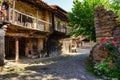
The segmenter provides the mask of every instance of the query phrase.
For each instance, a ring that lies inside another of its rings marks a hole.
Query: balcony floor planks
[[[16,26],[11,24],[12,25],[10,25],[7,27],[6,36],[21,37],[32,37],[41,38],[45,37],[50,33],[46,32],[32,29],[27,28],[29,29],[27,29],[23,27]]]

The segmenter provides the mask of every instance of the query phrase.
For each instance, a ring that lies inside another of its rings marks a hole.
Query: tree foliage
[[[119,21],[120,19],[120,0],[113,0],[109,7],[109,9],[110,9],[116,13],[117,14]]]
[[[70,26],[72,30],[71,35],[77,36],[81,35],[86,37],[90,40],[95,40],[96,38],[95,39],[95,34],[94,19],[94,9],[96,6],[103,5],[107,8],[112,10],[116,13],[118,13],[116,14],[120,13],[120,2],[119,4],[118,0],[115,0],[112,2],[108,0],[84,0],[80,2],[79,0],[74,0],[73,2],[74,4],[72,10],[73,11],[68,13],[69,25]]]

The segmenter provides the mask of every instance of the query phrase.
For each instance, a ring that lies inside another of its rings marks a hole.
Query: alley
[[[1,73],[0,79],[13,80],[13,79],[16,80],[32,80],[30,79],[35,80],[96,80],[98,79],[91,74],[89,73],[84,69],[86,68],[85,63],[89,54],[90,49],[78,49],[78,51],[79,53],[64,54],[64,55],[52,58],[48,58],[40,59],[35,60],[28,64],[27,65],[23,64],[19,65],[19,66],[23,67],[23,65],[25,65],[23,70],[22,72],[22,68],[20,71],[17,72],[16,70],[16,73],[12,74],[9,73],[9,76],[7,73],[6,75]]]

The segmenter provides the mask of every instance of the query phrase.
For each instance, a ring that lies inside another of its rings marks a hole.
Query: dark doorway
[[[26,42],[26,38],[19,38],[19,55],[20,57],[24,57],[25,55],[25,48]]]
[[[16,50],[15,45],[15,38],[11,37],[5,37],[5,58],[9,60],[11,60],[15,59],[15,48]],[[19,56],[20,58],[25,56],[25,48],[26,42],[26,38],[19,38]]]
[[[7,59],[11,59],[15,58],[15,39],[12,37],[5,37],[5,58]]]

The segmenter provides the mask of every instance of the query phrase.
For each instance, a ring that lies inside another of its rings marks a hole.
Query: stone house
[[[56,5],[51,5],[52,10],[53,8],[54,14],[52,16],[53,20],[52,18],[53,22],[52,20],[53,24],[52,22],[53,26],[53,33],[49,35],[49,36],[48,40],[49,38],[48,46],[49,46],[48,50],[49,48],[48,52],[50,56],[53,56],[58,55],[62,53],[63,44],[63,40],[62,39],[70,36],[65,35],[68,34],[69,30],[69,28],[67,26],[68,22],[67,17],[67,12],[60,7]]]
[[[50,47],[53,48],[49,45],[48,47],[48,43],[51,43],[51,40],[57,39],[58,42],[59,36],[64,37],[67,31],[67,19],[66,14],[68,13],[60,8],[61,7],[55,6],[57,8],[54,8],[50,6],[44,2],[40,0],[13,0],[12,4],[11,6],[6,8],[6,3],[4,2],[1,2],[1,10],[2,10],[6,11],[6,15],[3,16],[0,16],[0,61],[3,62],[4,62],[4,57],[7,58],[13,57],[17,61],[22,57],[24,56],[32,58],[35,58],[44,57],[48,55],[47,52],[49,52],[48,48]],[[55,46],[59,44],[54,45]],[[2,11],[1,14],[2,15]],[[5,6],[4,4],[5,3]]]

